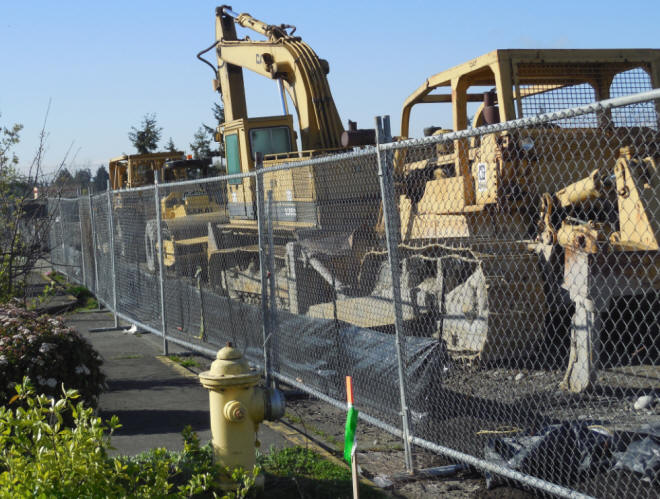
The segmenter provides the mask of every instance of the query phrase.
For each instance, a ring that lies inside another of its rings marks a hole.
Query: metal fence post
[[[83,237],[84,233],[83,231],[82,216],[82,195],[80,191],[78,191],[78,201],[79,223],[80,238],[81,260],[81,273],[82,285],[86,287],[87,285],[86,279],[85,256],[85,246]]]
[[[67,270],[62,272],[65,276],[68,283],[69,280],[68,273],[68,268],[67,267],[65,262],[66,258],[66,254],[64,240],[64,228],[62,211],[61,206],[62,208],[62,201],[61,196],[58,202],[58,209],[60,229],[61,243],[61,251],[60,262],[62,267],[67,269]]]
[[[404,443],[405,463],[408,472],[413,472],[413,466],[410,440],[409,417],[409,410],[407,404],[405,370],[406,362],[405,358],[404,331],[402,311],[400,279],[399,238],[399,221],[392,172],[393,168],[391,152],[381,150],[381,145],[392,141],[389,116],[376,117],[377,156],[379,176],[383,207],[383,213],[389,262],[391,269],[392,284],[395,320],[395,336],[401,405],[402,431]]]
[[[273,191],[269,188],[268,195],[268,222],[267,226],[268,234],[268,269],[270,273],[269,283],[270,285],[270,312],[269,317],[270,339],[270,368],[278,369],[277,357],[278,353],[277,346],[277,288],[275,262],[274,237],[273,234]]]
[[[110,249],[111,263],[112,285],[113,311],[114,317],[114,327],[118,328],[117,302],[116,281],[115,253],[114,238],[114,229],[113,210],[110,183],[108,180],[106,187],[108,206],[108,221]]]
[[[95,286],[94,293],[96,295],[98,295],[98,260],[96,252],[97,252],[96,234],[95,225],[95,219],[93,209],[91,193],[88,190],[88,197],[90,209],[90,221],[92,236],[92,242],[94,262],[95,279],[94,286]],[[101,303],[99,299],[98,304],[99,310],[101,307]]]
[[[162,218],[161,211],[159,189],[159,172],[155,170],[154,194],[156,213],[158,250],[159,268],[159,281],[160,301],[161,323],[163,342],[163,355],[168,355],[168,347],[166,325],[164,290],[164,263],[162,239],[161,216]]]
[[[266,236],[264,233],[264,197],[263,176],[262,172],[263,164],[263,154],[258,151],[255,155],[255,166],[256,174],[255,178],[256,186],[257,214],[258,236],[261,283],[261,298],[263,329],[264,369],[266,386],[270,386],[271,381],[269,347],[270,333],[271,333],[268,300],[268,290],[267,257],[265,253],[266,243]]]

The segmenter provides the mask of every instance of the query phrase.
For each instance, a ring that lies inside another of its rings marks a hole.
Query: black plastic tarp
[[[366,411],[391,422],[400,422],[400,393],[395,335],[321,319],[278,313],[278,326],[273,345],[273,367],[283,374],[294,378],[339,400],[345,400],[344,388],[345,376],[349,375],[353,377],[356,405]],[[410,410],[420,417],[427,413],[433,386],[438,382],[433,374],[443,370],[449,360],[443,343],[432,338],[406,337],[402,340],[405,363],[405,378],[410,381],[407,385],[407,402]]]
[[[660,478],[660,426],[645,426],[637,430],[613,433],[606,430],[600,425],[587,422],[567,422],[546,427],[535,435],[489,439],[485,447],[485,458],[506,467],[559,484],[573,485],[588,474],[592,476],[617,470],[633,471],[639,479],[656,484]],[[497,478],[487,473],[487,484],[489,488],[498,484]]]

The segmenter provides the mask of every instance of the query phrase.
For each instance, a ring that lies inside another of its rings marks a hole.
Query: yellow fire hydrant
[[[267,388],[256,386],[262,374],[254,368],[250,368],[239,350],[234,348],[230,342],[218,352],[209,371],[202,372],[199,376],[202,385],[209,390],[212,438],[215,461],[223,466],[232,468],[241,467],[247,471],[251,471],[256,462],[255,449],[258,445],[257,434],[259,423],[264,420],[277,420],[285,414],[285,400],[282,392],[274,388]]]

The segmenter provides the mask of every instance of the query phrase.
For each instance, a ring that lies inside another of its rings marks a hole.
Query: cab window
[[[289,128],[285,126],[280,126],[276,127],[258,128],[251,129],[249,135],[253,155],[259,151],[265,155],[291,152],[291,144]]]

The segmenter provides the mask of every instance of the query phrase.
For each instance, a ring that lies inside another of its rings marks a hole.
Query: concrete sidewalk
[[[111,438],[117,454],[133,455],[151,448],[162,447],[172,450],[182,450],[181,430],[189,424],[199,436],[203,444],[211,439],[208,393],[200,384],[196,375],[166,359],[158,358],[162,351],[162,338],[149,334],[131,334],[120,331],[90,332],[92,328],[113,327],[113,316],[105,311],[74,314],[65,317],[65,322],[79,331],[102,356],[104,363],[102,368],[107,377],[108,390],[101,395],[99,407],[101,418],[107,419],[116,414],[123,426]],[[259,437],[262,452],[267,452],[272,445],[276,448],[289,447],[293,445],[280,434],[264,425],[260,426]],[[172,344],[169,353],[176,353],[180,351]]]

